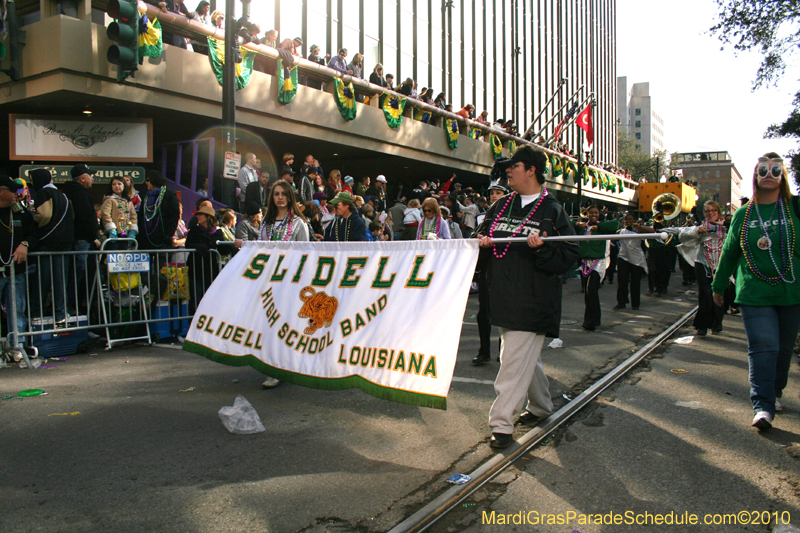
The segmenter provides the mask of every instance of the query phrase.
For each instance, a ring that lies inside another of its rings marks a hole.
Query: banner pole
[[[570,235],[546,237],[540,239],[545,242],[578,241],[616,240],[631,240],[656,239],[667,240],[669,236],[667,232],[643,234],[625,234],[621,235],[617,234],[603,235]],[[492,243],[503,243],[526,242],[528,237],[508,237],[506,238],[496,238],[492,239]]]

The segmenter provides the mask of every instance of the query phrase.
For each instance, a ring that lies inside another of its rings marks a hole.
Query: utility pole
[[[583,171],[584,167],[582,159],[583,149],[583,129],[579,127],[578,131],[579,135],[578,140],[578,144],[579,148],[577,156],[578,190],[577,194],[578,212],[580,213],[581,208],[582,196]]]
[[[236,33],[235,0],[226,0],[226,16],[227,20],[225,26],[225,62],[223,66],[222,124],[222,141],[224,152],[236,152],[236,140],[235,63],[234,59],[237,40]],[[223,188],[223,198],[225,198],[225,193]],[[231,180],[223,180],[224,183]],[[230,204],[235,205],[235,201]]]

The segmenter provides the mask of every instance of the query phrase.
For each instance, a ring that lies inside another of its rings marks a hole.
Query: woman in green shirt
[[[753,176],[753,199],[734,214],[712,285],[714,303],[723,306],[723,294],[732,273],[736,272],[736,303],[740,304],[748,342],[750,394],[755,414],[752,425],[762,431],[771,428],[775,412],[783,410],[779,399],[787,383],[793,347],[800,327],[800,283],[796,283],[796,274],[800,269],[798,234],[800,230],[800,221],[797,214],[797,198],[791,195],[787,170],[780,156],[773,152],[760,157]]]

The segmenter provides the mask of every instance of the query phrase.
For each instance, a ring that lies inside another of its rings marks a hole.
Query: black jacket
[[[249,183],[245,191],[245,197],[244,212],[248,215],[252,215],[258,212],[262,207],[266,207],[269,199],[269,189],[264,189],[259,181]],[[264,204],[261,200],[261,191],[263,188],[266,192]]]
[[[36,226],[32,215],[27,209],[23,209],[17,212],[13,212],[11,208],[0,208],[0,222],[4,227],[0,229],[0,258],[7,261],[13,253],[23,241],[28,242],[28,251],[33,252],[37,251]],[[24,275],[28,266],[25,262],[21,263],[13,262],[15,275]],[[5,228],[10,222],[13,226],[13,243],[12,236]],[[1,275],[7,277],[9,276],[9,269],[4,269]]]
[[[502,255],[508,245],[508,251],[504,257],[498,259],[493,253],[490,259],[487,274],[490,296],[490,320],[493,325],[513,330],[533,332],[558,338],[561,316],[562,286],[561,276],[579,259],[579,248],[576,242],[549,242],[536,249],[530,247],[525,243],[498,244],[495,249],[498,255]],[[568,217],[563,208],[553,196],[547,195],[531,218],[516,236],[524,237],[533,232],[546,232],[548,236],[573,235],[574,231]],[[509,200],[508,195],[491,206],[476,233],[488,236],[494,220]],[[524,219],[537,203],[522,208],[519,196],[515,195],[510,210],[512,230]],[[495,238],[513,236],[508,224],[509,211],[505,210],[494,232]]]
[[[138,216],[139,233],[137,237],[140,249],[145,250],[167,248],[172,248],[172,240],[176,231],[180,214],[179,199],[174,191],[166,190],[158,211],[151,220],[147,221],[146,205],[148,201],[148,193],[143,193]]]
[[[96,213],[92,199],[87,188],[75,181],[71,181],[61,184],[60,189],[67,197],[71,203],[75,219],[74,222],[74,239],[92,242],[97,238],[98,223]]]
[[[193,249],[198,250],[189,256],[187,263],[192,273],[192,277],[199,283],[201,279],[206,289],[207,289],[219,273],[219,256],[211,251],[217,250],[217,246],[216,242],[224,240],[222,232],[218,227],[214,233],[207,233],[200,226],[195,224],[188,232],[185,244],[186,249]]]
[[[324,237],[324,241],[337,241],[341,242],[348,241],[366,241],[366,225],[361,216],[357,212],[351,214],[347,219],[343,219],[337,216],[335,220],[330,223],[326,229]]]

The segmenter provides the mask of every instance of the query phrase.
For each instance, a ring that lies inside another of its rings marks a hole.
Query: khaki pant
[[[537,416],[547,416],[554,410],[549,391],[549,383],[541,361],[541,352],[545,339],[545,335],[522,331],[518,331],[499,328],[502,337],[501,358],[501,366],[496,378],[494,386],[497,396],[490,410],[489,421],[492,433],[513,434],[514,418],[527,405],[526,410]]]

